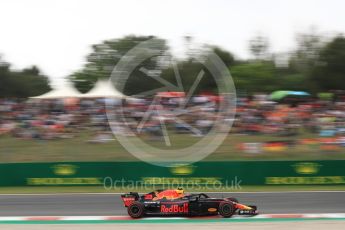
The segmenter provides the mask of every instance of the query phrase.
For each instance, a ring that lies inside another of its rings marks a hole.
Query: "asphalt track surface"
[[[126,209],[124,208],[119,194],[39,194],[35,195],[0,195],[0,216],[104,216],[127,215]],[[345,191],[331,191],[329,192],[295,192],[241,193],[210,193],[209,195],[213,197],[237,197],[241,203],[249,204],[257,205],[260,213],[264,214],[287,213],[345,213]]]

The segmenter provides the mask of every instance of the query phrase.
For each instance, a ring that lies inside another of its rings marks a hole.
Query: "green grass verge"
[[[109,190],[104,189],[103,187],[95,186],[83,186],[79,187],[75,186],[63,186],[41,187],[26,187],[0,187],[0,194],[44,194],[67,193],[125,193],[131,191],[138,191],[130,187],[126,188],[116,188]],[[345,191],[345,186],[341,185],[339,186],[243,186],[242,189],[235,190],[227,189],[190,189],[186,190],[187,194],[189,192],[267,192],[300,191]],[[149,192],[158,188],[150,188],[142,189],[137,192]]]
[[[0,162],[4,163],[17,162],[60,162],[83,161],[136,161],[136,159],[123,148],[119,142],[115,140],[108,143],[96,144],[89,143],[86,141],[92,139],[92,133],[81,133],[73,139],[65,139],[44,141],[36,140],[23,140],[14,138],[7,135],[0,136]],[[327,152],[319,151],[319,144],[302,146],[300,145],[278,152],[267,151],[259,154],[251,154],[242,152],[238,148],[238,143],[253,142],[259,142],[283,140],[295,140],[303,138],[314,138],[318,137],[316,134],[304,133],[298,136],[288,137],[284,137],[264,135],[238,135],[232,134],[228,136],[221,146],[212,154],[205,159],[206,161],[233,160],[312,160],[345,159],[345,147],[337,151]],[[173,147],[177,149],[189,146],[199,140],[199,137],[195,137],[185,134],[172,134],[170,137]],[[162,141],[150,141],[150,144],[160,148],[167,148]],[[148,137],[143,136],[143,140],[149,141]]]

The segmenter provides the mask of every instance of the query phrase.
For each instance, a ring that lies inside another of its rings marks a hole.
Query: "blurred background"
[[[345,21],[341,20],[344,3],[340,1],[186,1],[125,1],[60,1],[48,3],[39,0],[25,1],[2,1],[1,6],[4,12],[0,17],[0,163],[75,162],[108,162],[137,161],[116,139],[109,126],[105,103],[115,106],[123,105],[126,124],[118,124],[117,134],[125,136],[137,135],[151,145],[165,149],[177,149],[191,145],[207,135],[219,116],[225,127],[234,124],[223,144],[203,161],[291,160],[308,161],[345,159],[345,29]],[[154,39],[157,46],[151,47],[171,56],[175,61],[175,66],[165,65],[163,60],[156,57],[142,63],[132,72],[122,91],[108,82],[114,67],[125,54],[141,42]],[[227,98],[219,92],[211,74],[196,60],[207,59],[211,53],[217,54],[231,73],[236,89],[236,108],[234,117],[227,117],[226,112],[218,106]],[[184,90],[157,90],[166,82],[184,85]],[[188,94],[201,70],[206,72],[191,95]],[[161,120],[166,123],[170,141],[165,138]],[[183,110],[178,121],[173,112],[177,109]],[[181,78],[181,83],[176,78],[176,68]],[[148,76],[143,67],[152,72]],[[149,119],[145,118],[150,109]]]

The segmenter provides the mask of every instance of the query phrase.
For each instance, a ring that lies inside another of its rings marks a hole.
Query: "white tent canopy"
[[[68,82],[63,83],[65,84],[58,86],[60,87],[56,87],[50,91],[46,93],[39,96],[32,97],[30,98],[37,99],[51,99],[70,98],[75,98],[80,97],[81,93],[72,86],[72,83]]]
[[[117,90],[117,89],[113,87],[110,81],[106,80],[98,80],[93,88],[88,92],[84,94],[81,94],[80,97],[85,98],[125,98],[128,97]]]

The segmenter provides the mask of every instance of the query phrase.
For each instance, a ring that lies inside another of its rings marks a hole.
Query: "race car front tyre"
[[[228,218],[232,216],[234,214],[235,210],[234,204],[231,202],[221,202],[219,205],[218,211],[220,215],[226,218]]]
[[[238,199],[237,199],[233,197],[228,197],[230,198],[226,198],[226,200],[233,201],[231,202],[239,203]],[[235,206],[235,211],[237,211],[237,209]]]
[[[139,218],[143,216],[144,214],[144,205],[142,203],[138,202],[135,202],[131,203],[128,207],[128,212],[129,216],[131,216],[133,218]]]

